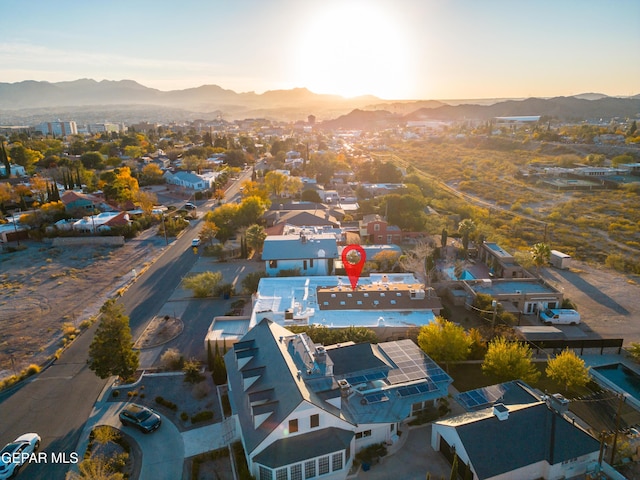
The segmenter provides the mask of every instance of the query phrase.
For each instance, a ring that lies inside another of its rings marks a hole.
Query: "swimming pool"
[[[455,267],[448,267],[443,269],[443,272],[452,280],[475,280],[476,278],[475,276],[468,271],[467,270],[463,270],[460,278],[456,278],[454,273]]]
[[[632,396],[637,400],[640,401],[640,375],[639,375],[621,363],[616,364],[596,367],[592,368],[598,373],[625,392]]]

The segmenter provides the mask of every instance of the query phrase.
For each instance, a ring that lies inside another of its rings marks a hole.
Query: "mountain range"
[[[269,91],[259,94],[252,92],[238,93],[213,84],[182,90],[162,91],[144,86],[132,80],[111,81],[79,80],[63,82],[25,81],[13,83],[0,83],[0,124],[44,121],[53,117],[75,119],[77,123],[100,121],[130,122],[135,121],[180,121],[198,118],[211,119],[219,117],[229,120],[248,118],[266,118],[289,121],[306,120],[312,113],[319,120],[331,120],[344,128],[353,128],[362,123],[382,126],[389,123],[426,119],[441,120],[488,119],[497,116],[532,115],[546,115],[564,119],[593,119],[619,117],[637,117],[640,113],[640,95],[626,98],[611,97],[596,93],[588,93],[569,97],[516,99],[386,101],[373,96],[346,98],[336,95],[316,94],[305,88]]]

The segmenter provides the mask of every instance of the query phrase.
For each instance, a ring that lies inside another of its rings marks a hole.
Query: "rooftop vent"
[[[508,419],[509,414],[509,410],[508,409],[505,405],[501,403],[498,403],[493,406],[493,413],[500,421],[504,421]]]
[[[560,414],[565,414],[568,410],[569,405],[569,401],[562,395],[558,393],[546,397],[546,402],[549,407],[550,408]]]

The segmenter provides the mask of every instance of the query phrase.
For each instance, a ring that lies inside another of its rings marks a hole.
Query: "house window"
[[[385,297],[385,293],[383,292],[381,292],[380,295],[380,297]]]
[[[357,305],[362,305],[363,304],[362,300],[357,300]]]
[[[312,478],[316,476],[316,463],[315,458],[314,460],[308,461],[305,462],[305,479],[309,479]]]
[[[324,301],[323,304],[324,306],[328,306],[329,304],[329,302],[328,301]]]
[[[296,464],[291,466],[290,473],[290,479],[293,480],[302,480],[302,464]]]
[[[380,231],[380,224],[376,223],[375,225],[374,223],[374,231]]]
[[[337,471],[342,469],[343,467],[343,459],[342,452],[338,452],[340,453],[333,454],[332,457],[332,471]]]
[[[307,270],[307,260],[304,260],[303,263],[303,270]]]
[[[395,305],[397,303],[396,300],[392,300],[389,302],[393,305]]]
[[[344,305],[342,306],[346,305],[346,301],[342,300],[344,301],[340,301],[340,305]]]
[[[329,473],[329,456],[324,456],[326,457],[320,457],[318,461],[318,471],[319,475],[321,475]]]
[[[382,241],[383,240],[383,236],[382,235],[378,235],[378,237],[377,235],[378,241]]]
[[[313,268],[314,266],[314,259],[310,259],[309,262],[310,268]]]
[[[278,264],[278,261],[276,260],[270,260],[269,263],[269,267],[272,268],[277,268]]]
[[[298,419],[293,419],[289,421],[289,433],[293,433],[298,432]]]
[[[267,468],[263,466],[259,466],[259,480],[272,480],[272,470]]]
[[[315,428],[319,426],[319,414],[312,414],[310,418],[310,428]]]
[[[372,433],[371,430],[366,430],[362,432],[357,432],[355,438],[358,439],[369,437],[370,437]]]
[[[285,468],[281,468],[276,470],[276,480],[288,480],[288,470],[285,466]]]

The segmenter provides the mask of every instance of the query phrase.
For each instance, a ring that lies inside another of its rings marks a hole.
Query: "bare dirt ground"
[[[46,243],[31,241],[22,242],[28,249],[11,253],[0,253],[0,379],[10,375],[30,364],[42,364],[62,346],[63,325],[68,322],[76,326],[95,315],[102,304],[154,258],[164,244],[164,240],[155,236],[155,229],[151,229],[137,238],[127,241],[123,247],[95,246],[54,247]]]
[[[550,267],[541,269],[541,276],[576,304],[581,316],[583,323],[580,327],[587,334],[593,334],[605,338],[623,338],[625,346],[633,342],[640,342],[640,275],[625,275],[603,267],[573,260],[570,270],[561,270]]]

